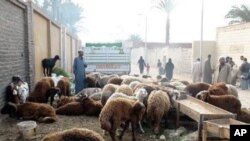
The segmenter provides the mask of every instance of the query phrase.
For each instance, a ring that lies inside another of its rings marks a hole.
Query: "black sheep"
[[[42,64],[44,76],[51,76],[52,70],[55,65],[56,61],[59,60],[60,60],[60,59],[59,55],[57,55],[53,58],[46,58],[42,60]]]

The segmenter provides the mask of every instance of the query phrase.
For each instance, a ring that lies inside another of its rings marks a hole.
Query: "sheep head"
[[[17,107],[14,103],[10,102],[8,102],[3,108],[1,111],[1,114],[9,114],[10,117],[16,117]]]
[[[145,105],[141,102],[137,101],[138,102],[135,102],[133,106],[130,110],[129,112],[132,119],[132,121],[136,122],[141,121],[146,110],[146,109]]]
[[[55,55],[54,59],[56,60],[60,60],[60,59],[59,55]]]
[[[199,92],[196,96],[196,98],[206,102],[210,101],[209,100],[210,96],[208,91],[203,91]]]

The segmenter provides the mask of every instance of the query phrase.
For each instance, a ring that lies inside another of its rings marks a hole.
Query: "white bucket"
[[[36,129],[37,125],[35,121],[25,121],[21,122],[17,124],[20,135],[25,139],[32,139],[36,138]]]

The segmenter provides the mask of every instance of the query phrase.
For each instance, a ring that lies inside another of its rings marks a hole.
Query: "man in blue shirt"
[[[87,66],[83,57],[84,53],[82,50],[79,50],[78,53],[79,56],[74,59],[73,70],[73,72],[75,76],[75,92],[76,94],[83,89],[84,89],[85,85],[85,69]]]

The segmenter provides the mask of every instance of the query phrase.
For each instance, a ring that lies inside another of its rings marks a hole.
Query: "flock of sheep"
[[[155,134],[159,133],[162,120],[167,120],[169,112],[174,109],[174,104],[175,100],[183,98],[186,95],[190,95],[204,101],[228,111],[237,114],[237,119],[244,122],[250,122],[250,112],[246,109],[241,109],[241,103],[238,97],[237,89],[234,86],[222,83],[212,85],[204,83],[195,83],[191,84],[186,81],[173,81],[169,82],[164,79],[141,78],[133,76],[123,75],[124,76],[102,74],[98,73],[91,73],[86,76],[87,87],[77,94],[73,96],[70,96],[70,83],[68,79],[64,77],[57,81],[54,80],[50,77],[46,77],[37,82],[33,90],[27,98],[27,102],[20,104],[9,102],[1,112],[11,116],[27,120],[35,120],[39,122],[51,123],[57,120],[57,115],[76,115],[99,116],[100,127],[111,136],[112,141],[116,141],[116,130],[119,128],[123,128],[118,138],[122,139],[123,135],[127,128],[131,125],[132,131],[132,140],[136,141],[135,130],[138,126],[140,130],[144,134],[144,130],[142,124],[146,122],[150,124]],[[87,129],[73,128],[73,129],[52,133],[45,136],[42,141],[51,141],[76,140],[87,139],[93,141],[100,141],[105,140],[97,133]],[[58,94],[59,98],[54,100],[55,94]],[[50,101],[50,105],[46,104]]]

